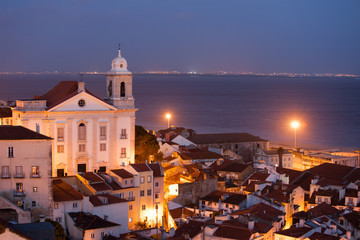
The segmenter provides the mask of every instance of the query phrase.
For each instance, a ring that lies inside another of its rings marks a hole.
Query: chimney
[[[248,222],[248,229],[253,230],[254,228],[254,226],[255,222],[253,217],[251,216],[250,215]]]
[[[40,215],[39,218],[40,216],[40,220],[38,221],[42,222],[45,222],[45,218],[44,215]]]
[[[299,222],[299,227],[304,227],[305,220],[304,219],[300,219]]]
[[[351,231],[347,230],[349,231],[346,231],[346,238],[350,240],[351,238]]]
[[[86,91],[85,90],[85,82],[78,82],[78,93]]]

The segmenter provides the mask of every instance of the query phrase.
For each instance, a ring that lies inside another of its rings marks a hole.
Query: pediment
[[[81,92],[70,98],[50,109],[47,111],[54,112],[75,111],[102,111],[117,110],[117,108],[116,108],[102,100],[86,92]]]

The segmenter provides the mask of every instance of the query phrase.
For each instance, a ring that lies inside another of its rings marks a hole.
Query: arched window
[[[125,83],[123,82],[121,82],[120,92],[120,96],[123,97],[125,97]]]
[[[86,127],[84,123],[80,123],[78,129],[78,140],[86,140]]]

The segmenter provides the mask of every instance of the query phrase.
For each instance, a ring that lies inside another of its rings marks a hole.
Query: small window
[[[33,187],[33,192],[38,192],[38,188],[37,187]]]
[[[106,166],[103,166],[99,167],[98,173],[99,172],[106,172]]]
[[[100,151],[106,151],[106,143],[100,143]]]
[[[54,205],[54,209],[58,209],[59,208],[59,204],[55,202]]]
[[[32,201],[32,206],[35,207],[36,205],[36,201]]]
[[[140,191],[140,195],[142,198],[145,194],[144,195],[144,190],[142,190]]]
[[[57,153],[64,153],[64,145],[57,145]]]
[[[124,182],[126,186],[128,182],[128,181],[126,179]]]
[[[85,100],[82,99],[78,101],[78,104],[80,107],[84,107],[85,105]]]
[[[151,196],[151,191],[152,193],[151,189],[148,189],[147,192],[147,196]]]
[[[126,148],[121,148],[121,153],[120,157],[122,158],[126,158]]]
[[[32,170],[31,175],[33,177],[40,177],[39,166],[32,166]]]
[[[93,233],[91,233],[91,238],[95,238],[95,234]]]
[[[155,199],[158,199],[159,198],[159,194],[157,192],[155,195]]]
[[[144,183],[145,182],[145,178],[144,177],[140,177],[140,183]]]
[[[105,140],[106,138],[106,126],[100,126],[100,140]]]
[[[155,187],[159,187],[159,182],[155,182]]]
[[[130,216],[129,221],[131,224],[133,221],[133,220]]]
[[[12,147],[8,147],[8,156],[9,158],[13,158],[14,156],[14,148]]]
[[[103,232],[101,232],[101,237],[104,237],[105,235],[105,233]]]
[[[142,205],[142,210],[146,210],[146,205]]]
[[[121,129],[121,134],[120,138],[123,139],[127,139],[127,134],[126,129]]]
[[[148,176],[147,178],[147,182],[150,183],[151,181],[151,176]]]
[[[78,127],[78,140],[86,140],[86,127],[84,123],[80,123]]]
[[[73,203],[73,208],[77,208],[78,207],[78,203]]]
[[[125,83],[123,82],[121,82],[120,91],[120,97],[125,97]]]
[[[86,148],[86,145],[84,144],[79,144],[79,152],[85,152]]]
[[[62,217],[56,217],[55,220],[56,222],[61,223],[62,221]]]
[[[130,211],[131,209],[132,211],[133,207],[130,203],[129,208]]]

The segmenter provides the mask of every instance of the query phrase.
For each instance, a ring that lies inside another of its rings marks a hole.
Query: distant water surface
[[[133,88],[136,106],[139,110],[136,116],[136,124],[142,125],[146,128],[157,130],[167,127],[167,120],[163,117],[167,111],[172,114],[171,124],[194,129],[199,133],[234,132],[247,132],[272,141],[278,141],[293,144],[294,138],[294,132],[289,125],[291,120],[296,119],[302,123],[297,132],[297,139],[299,144],[314,144],[344,147],[360,147],[360,79],[350,78],[300,77],[293,78],[287,77],[241,76],[224,75],[220,76],[208,75],[135,75],[133,81]],[[80,76],[76,74],[68,74],[44,75],[0,75],[0,99],[22,99],[44,94],[60,81],[67,80],[80,80]],[[101,98],[105,96],[105,75],[84,75],[83,79],[86,83],[86,88]]]

